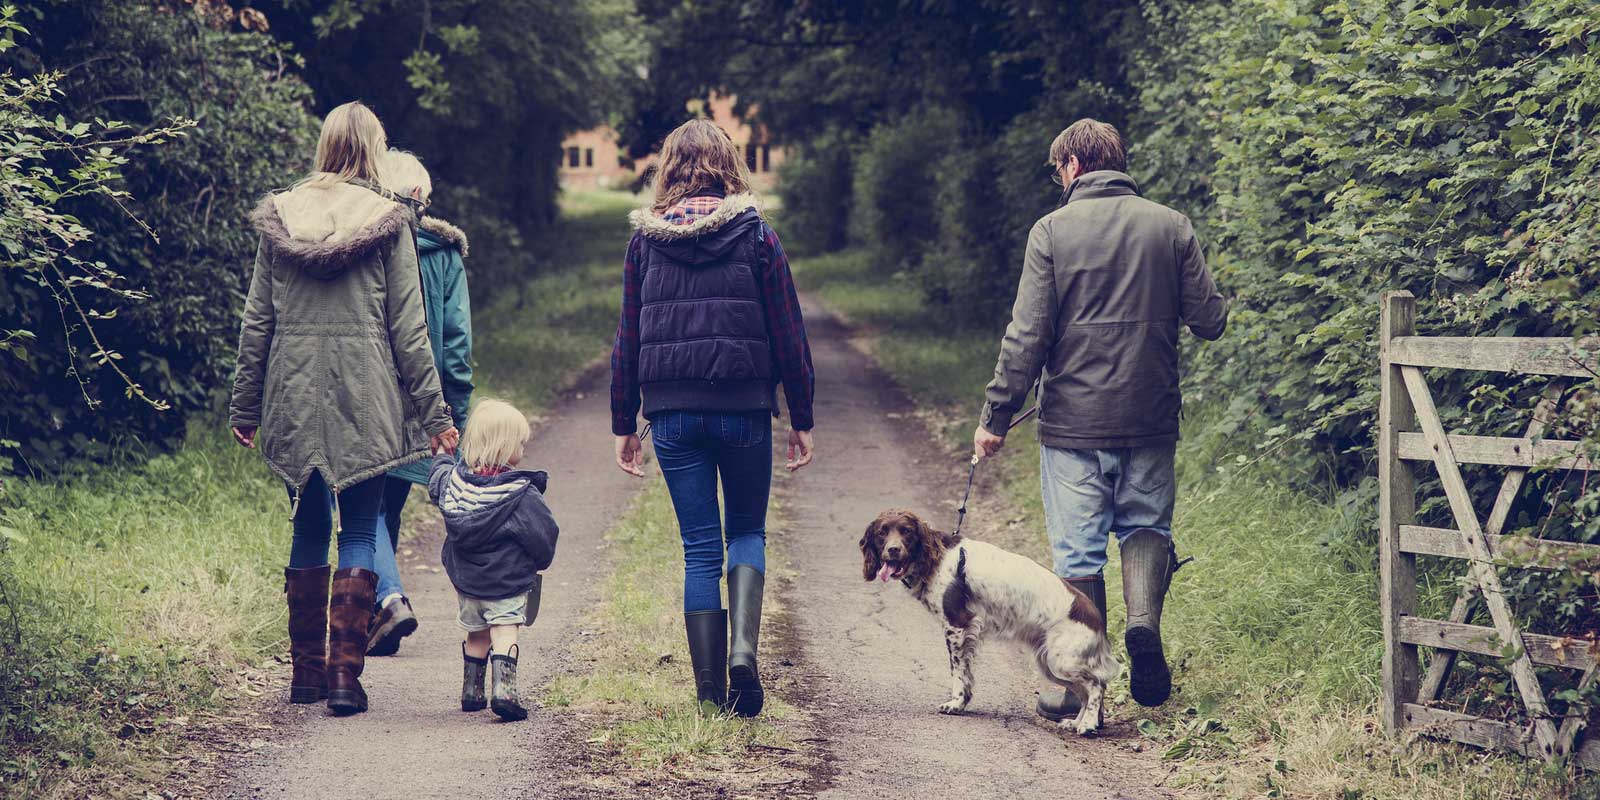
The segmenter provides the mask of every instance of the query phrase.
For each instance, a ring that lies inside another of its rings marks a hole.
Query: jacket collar
[[[1124,196],[1138,196],[1138,188],[1133,178],[1123,172],[1111,170],[1100,170],[1079,175],[1068,187],[1065,193],[1064,205],[1075,200],[1104,198]]]
[[[706,216],[685,224],[675,224],[656,215],[648,208],[636,209],[628,216],[635,230],[651,240],[666,242],[694,238],[717,230],[749,210],[761,211],[756,195],[749,193],[739,193],[725,197],[717,210]]]
[[[423,216],[418,225],[419,230],[427,233],[433,237],[447,244],[452,245],[459,249],[463,258],[468,256],[468,239],[464,231],[460,228],[439,218],[428,216]]]

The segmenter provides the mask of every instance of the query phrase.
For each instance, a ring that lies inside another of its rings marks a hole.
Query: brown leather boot
[[[328,707],[336,714],[346,715],[367,711],[367,697],[359,681],[363,668],[375,598],[376,574],[369,570],[357,568],[339,569],[334,575],[331,594],[327,686]]]
[[[293,671],[289,699],[293,704],[306,704],[318,702],[326,698],[325,668],[328,622],[330,566],[324,565],[317,568],[285,568],[285,593],[289,610],[288,623]]]

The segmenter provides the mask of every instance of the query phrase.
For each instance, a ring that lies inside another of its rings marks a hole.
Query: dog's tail
[[[959,547],[957,563],[954,576],[946,588],[942,600],[942,608],[947,623],[956,627],[965,627],[972,622],[973,614],[969,607],[972,597],[971,588],[967,581],[965,570],[966,555],[964,547]]]

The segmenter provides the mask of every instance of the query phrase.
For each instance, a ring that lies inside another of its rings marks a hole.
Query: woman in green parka
[[[457,428],[464,428],[473,389],[470,310],[467,281],[463,260],[468,250],[467,236],[461,229],[435,217],[423,216],[416,231],[426,317],[432,354],[442,383],[443,394]],[[403,638],[415,632],[418,623],[404,591],[394,553],[398,546],[401,514],[413,484],[425,486],[429,476],[426,462],[416,462],[391,471],[386,481],[383,504],[375,545],[378,602],[368,639],[368,656],[395,655]],[[398,150],[388,150],[381,165],[383,188],[408,199],[420,209],[426,209],[431,199],[431,176],[415,155]]]
[[[374,545],[386,473],[438,450],[454,451],[458,433],[443,395],[429,344],[411,208],[377,185],[387,140],[376,115],[358,102],[334,108],[323,123],[312,175],[289,190],[267,197],[251,216],[261,238],[244,313],[230,408],[230,424],[240,445],[261,449],[271,470],[287,483],[293,511],[293,536],[286,581],[293,674],[289,701],[308,704],[325,698],[336,715],[366,711],[368,701],[360,682],[375,598]],[[328,554],[335,501],[339,518],[338,567],[330,592]]]

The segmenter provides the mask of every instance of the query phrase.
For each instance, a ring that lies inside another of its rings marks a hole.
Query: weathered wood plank
[[[1576,347],[1571,338],[1451,337],[1429,337],[1405,335],[1392,340],[1389,349],[1391,363],[1416,366],[1563,376],[1584,378],[1593,377],[1600,368],[1591,354],[1594,350],[1590,343],[1585,343],[1584,348]]]
[[[1583,470],[1592,470],[1596,468],[1583,453],[1582,443],[1568,440],[1535,440],[1530,438],[1496,437],[1450,434],[1448,439],[1459,463],[1499,465],[1527,468],[1536,467]],[[1431,461],[1434,457],[1431,445],[1423,433],[1400,433],[1397,449],[1401,459]]]
[[[1448,739],[1483,748],[1504,750],[1538,758],[1543,756],[1534,742],[1528,740],[1524,729],[1502,722],[1415,704],[1407,703],[1403,710],[1404,728],[1422,735]],[[1578,766],[1591,771],[1600,771],[1600,740],[1585,742],[1573,757]]]
[[[1414,410],[1402,374],[1389,358],[1390,343],[1398,337],[1414,334],[1415,299],[1408,291],[1386,293],[1383,298],[1379,337],[1381,403],[1379,413],[1380,604],[1385,647],[1382,668],[1383,705],[1381,713],[1386,731],[1393,733],[1404,727],[1403,708],[1406,701],[1416,696],[1420,674],[1420,659],[1417,647],[1399,640],[1399,620],[1416,613],[1415,557],[1399,549],[1399,526],[1415,524],[1417,501],[1413,468],[1396,453],[1397,440],[1401,432],[1415,427]]]
[[[1600,564],[1600,545],[1545,540],[1527,536],[1506,536],[1485,534],[1485,538],[1497,561],[1532,569],[1561,569],[1572,563],[1593,565]],[[1458,530],[1420,526],[1400,526],[1399,534],[1401,551],[1415,554],[1466,559],[1472,557]]]
[[[1571,755],[1578,737],[1587,725],[1587,715],[1575,715],[1569,713],[1560,726],[1558,732],[1558,754],[1565,756]],[[1596,680],[1597,668],[1594,664],[1585,671],[1576,688],[1581,693],[1587,690]]]
[[[1501,532],[1528,473],[1527,469],[1511,468],[1504,475],[1488,519],[1485,524],[1485,534],[1496,540]],[[1430,660],[1418,692],[1418,701],[1425,703],[1439,699],[1457,655],[1450,650],[1437,650]],[[1559,378],[1549,381],[1533,411],[1532,417],[1526,429],[1525,437],[1534,438],[1543,434],[1558,405],[1565,390],[1565,381]],[[1449,621],[1457,623],[1469,622],[1474,610],[1474,589],[1471,585],[1462,587],[1451,609]],[[1447,542],[1452,545],[1461,545],[1460,532],[1451,530]],[[1402,549],[1404,549],[1405,528],[1410,526],[1402,526]]]
[[[1490,627],[1413,617],[1407,617],[1401,621],[1399,635],[1402,640],[1412,644],[1489,656],[1498,658],[1503,656],[1503,641],[1495,629]],[[1545,665],[1587,670],[1595,665],[1596,659],[1590,643],[1582,640],[1524,632],[1521,637],[1524,648],[1533,662]]]
[[[1457,524],[1472,557],[1468,562],[1496,630],[1503,640],[1514,641],[1521,635],[1505,598],[1502,586],[1467,487],[1422,371],[1417,366],[1402,366],[1400,370],[1420,424],[1434,453],[1434,463]],[[1529,716],[1534,719],[1534,735],[1542,757],[1549,758],[1555,754],[1557,730],[1549,718],[1548,706],[1531,661],[1525,652],[1510,661],[1509,669]]]

